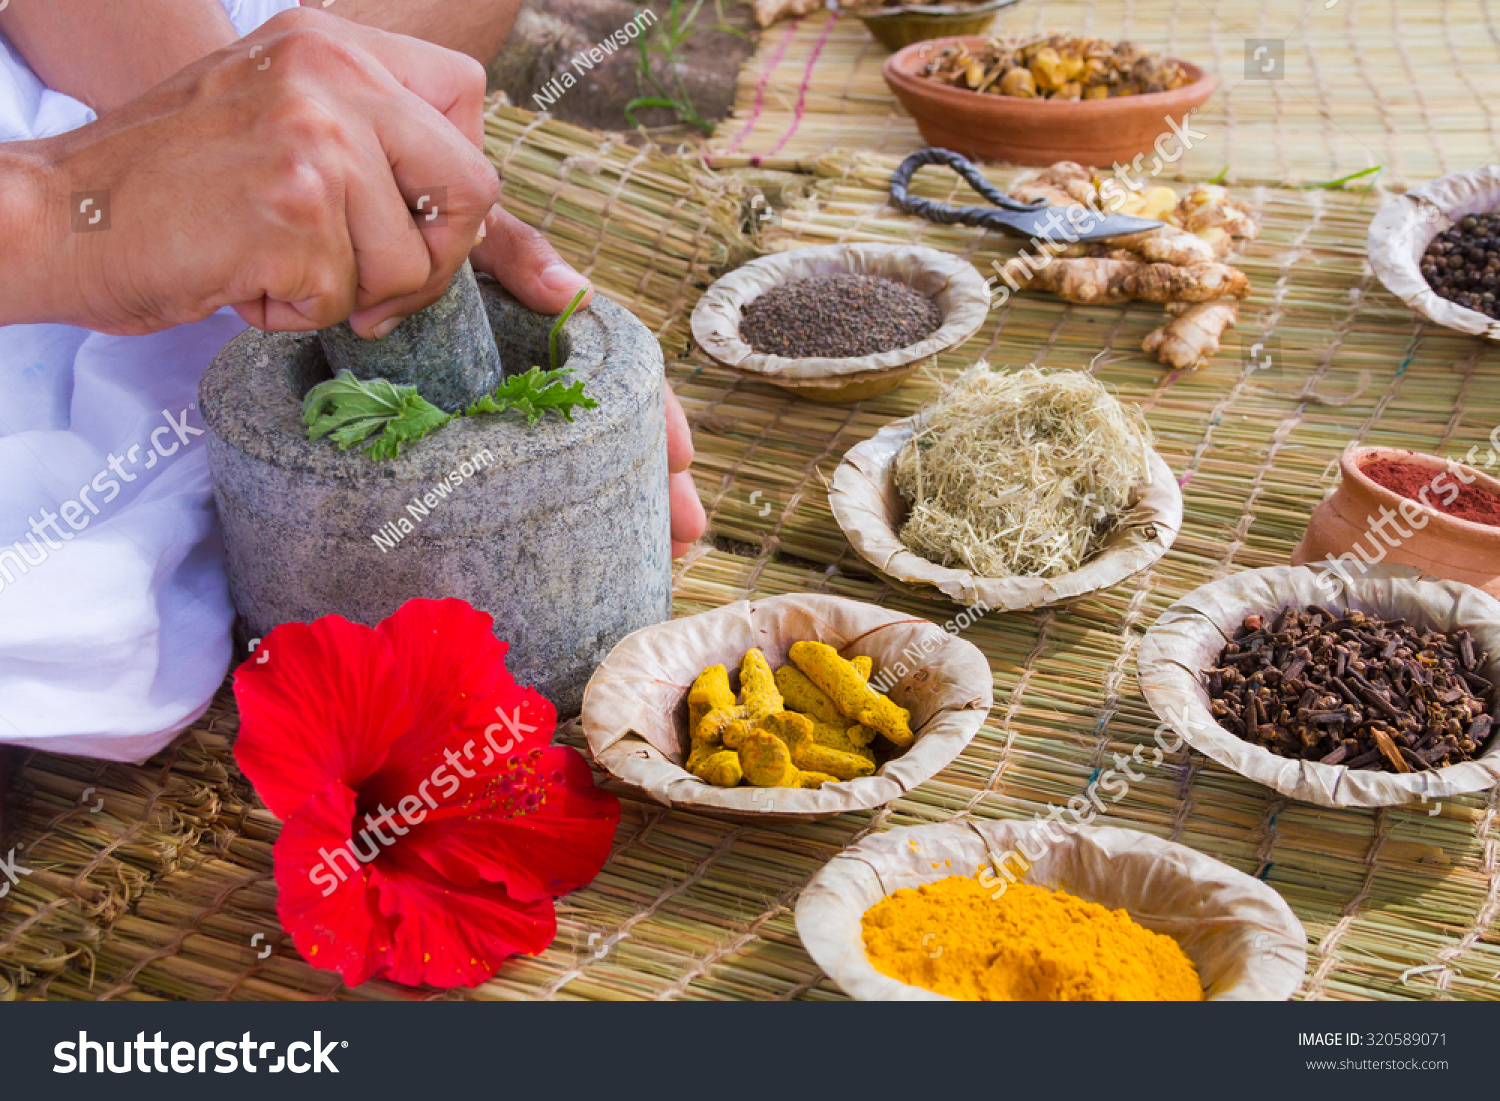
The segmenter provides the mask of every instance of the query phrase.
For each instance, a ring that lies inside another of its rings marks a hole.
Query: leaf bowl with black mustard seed
[[[1141,691],[1165,726],[1211,759],[1286,796],[1323,806],[1373,807],[1424,804],[1435,812],[1444,798],[1488,790],[1500,783],[1500,602],[1474,586],[1427,577],[1409,566],[1367,565],[1350,555],[1345,560],[1245,571],[1201,587],[1172,605],[1148,631],[1136,658]]]
[[[715,282],[700,300],[692,316],[693,337],[716,361],[818,403],[848,403],[878,396],[895,388],[924,361],[969,339],[983,323],[989,308],[989,295],[983,278],[969,262],[923,246],[868,244],[816,246],[768,255],[751,261]]]
[[[1373,270],[1385,288],[1432,321],[1467,334],[1500,340],[1500,166],[1491,165],[1445,176],[1412,189],[1389,200],[1371,220],[1366,250]]]

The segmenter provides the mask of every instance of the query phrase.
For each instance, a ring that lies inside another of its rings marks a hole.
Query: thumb
[[[497,203],[485,220],[485,236],[470,253],[474,269],[490,274],[526,306],[541,313],[558,314],[564,310],[587,280],[564,261],[540,233],[505,211]],[[587,307],[591,294],[579,306]]]

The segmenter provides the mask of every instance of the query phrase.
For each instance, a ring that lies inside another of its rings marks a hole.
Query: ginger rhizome
[[[1015,258],[994,267],[1008,285],[1047,291],[1078,304],[1107,304],[1136,300],[1162,303],[1169,319],[1143,341],[1143,350],[1165,365],[1177,369],[1201,369],[1219,349],[1221,335],[1237,321],[1239,305],[1252,289],[1246,275],[1227,263],[1241,246],[1256,236],[1259,229],[1246,208],[1230,198],[1222,186],[1200,183],[1181,195],[1169,187],[1135,185],[1119,174],[1100,175],[1073,162],[1060,162],[1013,186],[1009,194],[1024,201],[1041,198],[1058,207],[1093,207],[1108,213],[1131,214],[1165,222],[1161,228],[1090,243],[1076,243],[1035,259]]]

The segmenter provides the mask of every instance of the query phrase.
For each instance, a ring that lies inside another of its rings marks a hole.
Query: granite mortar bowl
[[[580,710],[583,688],[593,670],[621,637],[670,616],[670,548],[662,354],[650,331],[621,307],[597,294],[590,308],[572,317],[559,336],[560,355],[600,407],[576,412],[574,423],[550,415],[531,427],[516,413],[458,419],[386,462],[307,436],[301,417],[303,395],[331,372],[316,335],[244,332],[221,351],[203,377],[199,392],[217,508],[222,523],[239,653],[278,624],[335,614],[372,626],[412,598],[458,597],[495,616],[495,634],[511,645],[507,666],[520,684],[534,685],[567,716]],[[482,295],[508,376],[547,362],[547,335],[554,318],[527,310],[491,279],[480,277]]]

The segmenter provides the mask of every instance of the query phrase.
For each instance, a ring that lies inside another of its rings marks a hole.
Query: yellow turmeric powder
[[[1140,927],[1124,910],[1111,910],[1065,893],[1023,883],[1011,884],[1000,898],[972,878],[956,875],[916,888],[898,890],[866,911],[862,920],[865,949],[872,966],[892,978],[962,1000],[1009,1001],[1100,1001],[1203,1000],[1202,986],[1194,965],[1173,938]]]

